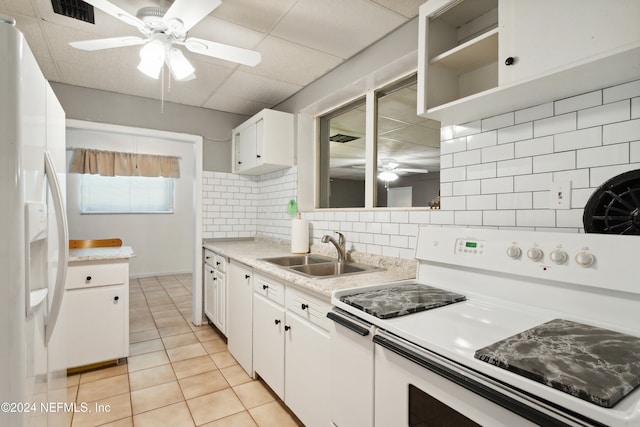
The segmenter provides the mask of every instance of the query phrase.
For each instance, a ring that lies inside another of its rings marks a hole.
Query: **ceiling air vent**
[[[51,0],[54,12],[75,19],[93,24],[95,24],[94,15],[94,7],[81,0]]]
[[[329,138],[330,141],[340,143],[346,143],[354,140],[359,139],[359,137],[351,136],[352,135],[339,134],[335,134]]]

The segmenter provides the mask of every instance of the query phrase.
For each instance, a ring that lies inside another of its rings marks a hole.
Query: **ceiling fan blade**
[[[185,47],[191,52],[205,55],[250,66],[254,66],[261,62],[261,55],[259,52],[201,39],[190,37],[184,43]]]
[[[221,0],[176,0],[164,15],[163,20],[168,27],[173,29],[173,31],[183,34],[187,32],[202,19],[209,14],[221,4]]]
[[[140,37],[132,36],[126,36],[122,37],[110,38],[83,41],[71,42],[69,43],[72,47],[88,51],[93,51],[127,46],[140,45],[145,43],[149,40]]]
[[[86,0],[85,2],[115,17],[128,24],[136,27],[140,29],[144,28],[145,24],[139,19],[135,16],[129,13],[115,5],[107,0]]]
[[[429,170],[427,169],[421,169],[403,168],[398,168],[393,170],[394,171],[398,171],[416,173],[429,173]]]

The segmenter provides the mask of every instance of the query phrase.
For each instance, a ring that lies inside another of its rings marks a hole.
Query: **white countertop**
[[[219,241],[205,241],[203,246],[223,256],[228,257],[254,268],[259,271],[297,286],[321,295],[328,299],[333,291],[342,289],[415,278],[416,273],[415,260],[409,260],[387,257],[376,257],[362,254],[369,262],[365,262],[361,259],[354,259],[355,262],[377,266],[386,270],[334,277],[316,278],[307,277],[279,266],[260,260],[263,258],[292,255],[288,246],[281,245],[265,240]]]
[[[122,246],[118,247],[101,247],[93,248],[73,249],[69,250],[69,262],[92,261],[122,259],[128,259],[136,256],[132,248],[128,246]]]

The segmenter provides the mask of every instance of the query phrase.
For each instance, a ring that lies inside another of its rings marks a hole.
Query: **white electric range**
[[[331,301],[337,308],[330,316],[349,333],[336,329],[338,347],[331,350],[336,361],[345,350],[352,360],[334,388],[336,405],[355,389],[365,394],[356,421],[353,409],[349,416],[335,415],[333,422],[338,427],[350,425],[401,426],[465,426],[640,426],[640,388],[635,388],[640,379],[640,237],[626,236],[435,227],[420,227],[416,251],[419,262],[417,280],[378,284],[334,292]],[[429,309],[418,292],[388,302],[385,295],[394,295],[404,285],[447,291],[440,307]],[[365,385],[367,372],[373,373],[371,400]],[[392,304],[410,307],[398,316]]]

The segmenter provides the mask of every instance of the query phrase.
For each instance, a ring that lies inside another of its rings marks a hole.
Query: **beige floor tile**
[[[96,370],[80,374],[80,383],[85,383],[98,380],[120,375],[126,374],[128,371],[128,364],[123,364],[121,365],[115,366]]]
[[[186,322],[179,325],[173,325],[161,328],[158,329],[160,336],[164,338],[165,337],[182,334],[187,333],[192,331]]]
[[[79,385],[80,381],[80,374],[73,374],[75,375],[71,375],[67,376],[67,387],[73,386],[75,385]]]
[[[253,381],[251,377],[247,374],[241,366],[236,364],[232,366],[219,369],[225,377],[227,381],[232,387],[238,385]]]
[[[217,370],[217,366],[209,356],[203,356],[174,363],[171,363],[177,378],[180,379],[210,371]]]
[[[130,333],[143,331],[157,328],[153,318],[144,319],[142,320],[130,320]]]
[[[187,405],[185,401],[139,414],[134,415],[133,419],[136,427],[160,427],[164,426],[171,427],[188,427],[195,426]]]
[[[105,424],[100,425],[100,427],[132,427],[134,426],[134,422],[132,417],[128,417],[122,419]]]
[[[130,344],[133,343],[150,340],[155,339],[160,337],[159,333],[157,329],[152,329],[144,331],[130,333]]]
[[[301,425],[276,401],[250,409],[249,412],[253,418],[257,423],[259,427],[297,427]]]
[[[155,324],[156,324],[158,328],[163,328],[168,326],[179,325],[186,323],[182,315],[178,314],[170,317],[161,318],[155,320]]]
[[[155,320],[162,319],[170,317],[181,316],[181,312],[174,306],[171,308],[166,310],[153,312],[152,316]]]
[[[128,358],[129,371],[130,373],[136,371],[166,364],[170,363],[169,359],[167,356],[166,352],[163,350],[131,357]]]
[[[227,351],[227,343],[226,343],[221,339],[214,339],[212,340],[204,341],[201,343],[202,345],[209,354],[218,353],[218,352]]]
[[[228,351],[223,351],[225,352],[220,352],[209,355],[215,363],[219,368],[223,368],[235,365],[238,363]]]
[[[264,385],[261,381],[254,381],[233,387],[233,390],[247,409],[257,407],[275,400],[274,396],[271,393]]]
[[[125,374],[86,383],[81,383],[78,390],[77,398],[77,402],[83,402],[98,401],[105,398],[129,392],[129,382],[128,375]]]
[[[177,380],[173,369],[171,365],[168,364],[129,373],[130,387],[132,391],[140,390],[146,388]]]
[[[157,351],[163,350],[164,346],[162,340],[158,338],[153,340],[143,341],[131,344],[130,343],[129,349],[130,357]]]
[[[76,402],[78,389],[79,389],[79,386],[75,386],[67,387],[66,400],[69,403]]]
[[[254,421],[251,416],[247,411],[245,411],[205,424],[200,427],[257,427],[257,425]]]
[[[109,397],[96,402],[87,402],[90,412],[78,412],[73,415],[72,427],[88,427],[97,426],[123,419],[132,416],[131,406],[131,402],[129,393],[125,393],[120,395]],[[109,408],[109,410],[99,411],[95,411],[96,405],[100,404],[102,408]]]
[[[193,418],[197,425],[203,424],[207,422],[214,421],[245,410],[244,407],[233,391],[229,389],[224,390],[198,397],[187,401],[190,410]]]
[[[229,385],[220,371],[216,370],[181,379],[179,381],[185,399],[190,399],[207,394],[222,390],[231,387]]]
[[[162,407],[185,400],[184,398],[179,385],[177,381],[171,382],[131,392],[131,399],[133,414],[137,414]]]
[[[197,338],[193,333],[189,332],[189,333],[171,336],[163,338],[162,340],[166,349],[177,347],[185,346],[190,344],[194,344],[199,342]]]
[[[166,351],[171,362],[175,362],[183,360],[190,359],[197,357],[203,356],[208,354],[205,350],[200,343],[196,343],[189,345],[167,349]]]
[[[149,309],[150,310],[152,314],[158,312],[176,309],[175,304],[173,304],[173,302],[169,304],[156,305],[150,306]]]
[[[195,335],[197,336],[200,341],[205,341],[214,339],[218,339],[220,338],[218,334],[214,331],[212,327],[206,327],[208,328],[203,328],[199,330],[194,331]]]

